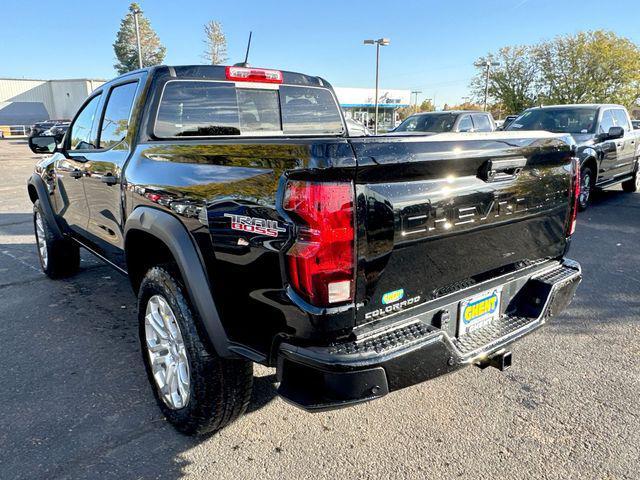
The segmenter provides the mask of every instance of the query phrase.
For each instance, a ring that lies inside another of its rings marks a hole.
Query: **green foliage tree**
[[[535,46],[534,53],[539,74],[539,102],[544,103],[617,103],[630,106],[635,103],[640,95],[640,48],[635,43],[612,32],[594,31],[559,37]]]
[[[137,3],[134,2],[129,5],[129,11],[121,21],[120,26],[115,43],[113,45],[118,62],[114,67],[120,75],[138,68],[138,53],[134,15],[134,11],[139,11],[138,18],[139,27],[142,64],[145,67],[161,64],[165,58],[166,52],[166,48],[161,44],[158,36],[151,26],[150,22],[142,13],[142,11]]]
[[[537,67],[533,58],[531,47],[523,46],[511,46],[502,48],[495,54],[490,54],[483,60],[496,61],[501,65],[491,68],[488,93],[489,99],[493,99],[494,102],[502,104],[508,113],[517,113],[530,106],[535,102],[536,96]],[[478,67],[478,72],[471,82],[471,88],[475,99],[481,104],[484,96],[486,73],[485,67]]]
[[[435,111],[435,107],[431,99],[426,99],[419,105],[411,105],[406,107],[400,108],[397,111],[400,120],[403,120],[409,116],[419,112],[428,112]]]
[[[432,99],[426,99],[419,105],[418,110],[420,112],[431,112],[436,110],[435,106],[433,103]]]
[[[216,21],[210,20],[204,27],[205,37],[204,41],[205,45],[205,50],[203,57],[207,62],[213,65],[217,65],[224,64],[227,60],[227,45],[226,36],[223,31],[221,23]]]
[[[629,40],[613,33],[599,30],[558,37],[535,45],[504,47],[494,54],[489,54],[488,58],[501,64],[492,68],[489,83],[489,96],[491,103],[499,104],[502,114],[514,114],[536,104],[603,103],[620,103],[630,108],[640,98],[640,47]],[[481,101],[484,94],[485,69],[479,66],[476,76],[472,79],[470,87],[476,99]]]

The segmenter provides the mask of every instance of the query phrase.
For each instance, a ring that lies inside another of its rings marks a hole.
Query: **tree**
[[[227,45],[226,36],[223,31],[221,23],[211,20],[204,26],[205,37],[204,42],[206,46],[203,58],[213,65],[224,64],[227,60]]]
[[[418,108],[419,113],[420,112],[430,112],[435,111],[435,106],[433,103],[432,99],[425,99],[420,105]]]
[[[539,104],[598,103],[620,103],[630,108],[640,98],[640,47],[629,40],[607,31],[593,31],[558,37],[535,45],[504,47],[495,54],[489,54],[488,58],[498,61],[500,65],[492,68],[489,83],[489,96],[491,103],[500,104],[503,114],[518,113],[528,107]],[[484,93],[485,69],[480,67],[470,86],[476,99],[481,100]]]
[[[539,88],[540,102],[548,104],[557,103],[618,103],[631,107],[637,100],[640,95],[640,48],[635,43],[612,32],[595,31],[593,32],[581,32],[575,35],[561,36],[536,46],[534,54],[539,72],[540,84]]]
[[[409,116],[419,112],[430,112],[435,111],[435,107],[431,99],[426,99],[419,105],[410,105],[406,107],[398,108],[397,112],[399,119],[402,120]]]
[[[449,106],[451,105],[446,104],[444,110],[481,110],[483,109],[482,105],[477,104],[469,101],[466,101],[458,105]]]
[[[142,66],[146,67],[161,64],[165,58],[166,48],[161,44],[158,36],[152,28],[148,19],[144,16],[138,4],[134,2],[129,5],[129,12],[121,21],[120,26],[115,43],[113,45],[118,62],[114,67],[120,75],[138,68],[138,51],[134,16],[133,12],[138,11],[138,21],[139,25]]]
[[[532,47],[524,46],[511,46],[502,48],[495,54],[490,54],[483,60],[496,61],[501,65],[492,67],[490,71],[488,95],[490,100],[503,106],[505,113],[518,113],[534,104],[536,97],[537,68],[532,53]],[[484,96],[486,77],[486,67],[480,66],[476,75],[472,80],[471,89],[475,98],[481,103]]]

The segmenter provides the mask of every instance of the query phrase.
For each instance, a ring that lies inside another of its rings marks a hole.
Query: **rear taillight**
[[[567,229],[567,235],[571,237],[575,231],[577,219],[579,196],[580,198],[581,180],[581,171],[579,159],[574,157],[572,161],[572,172],[571,195],[570,214]]]
[[[225,71],[227,80],[255,82],[262,83],[282,83],[283,79],[282,71],[258,68],[240,67],[228,66]]]
[[[289,181],[286,187],[283,204],[284,209],[292,214],[298,224],[297,235],[294,243],[287,253],[287,263],[290,282],[297,292],[310,303],[317,306],[327,306],[353,300],[354,282],[354,191],[351,182],[319,182]]]

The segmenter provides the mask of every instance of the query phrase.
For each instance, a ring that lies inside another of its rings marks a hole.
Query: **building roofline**
[[[107,82],[107,80],[98,78],[80,78],[58,79],[39,79],[29,78],[7,77],[0,77],[0,81],[2,80],[15,81],[31,81],[54,82],[77,81],[96,81]]]

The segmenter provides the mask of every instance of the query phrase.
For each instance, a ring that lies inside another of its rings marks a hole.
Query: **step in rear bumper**
[[[298,346],[291,343],[282,343],[279,348],[277,372],[280,383],[279,394],[286,400],[306,410],[317,411],[337,408],[378,398],[390,392],[440,376],[481,361],[542,326],[549,318],[560,313],[570,302],[582,277],[579,263],[567,259],[530,277],[521,293],[528,299],[534,298],[537,309],[532,310],[530,304],[517,315],[506,316],[488,326],[457,339],[417,320],[360,341],[346,342],[322,347]]]

